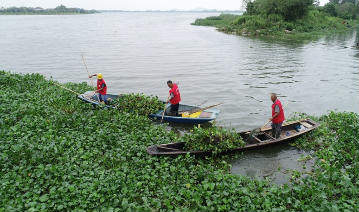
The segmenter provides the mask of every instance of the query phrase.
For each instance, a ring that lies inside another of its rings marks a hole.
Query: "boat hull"
[[[271,128],[267,128],[262,131],[257,135],[252,137],[250,135],[251,131],[240,132],[241,137],[245,140],[246,144],[245,146],[232,149],[219,153],[222,154],[226,154],[252,149],[262,148],[263,147],[293,140],[319,127],[319,123],[317,123],[310,119],[303,119],[305,120],[300,120],[283,124],[282,128],[282,132],[280,138],[276,139],[270,136]],[[158,155],[172,156],[189,154],[192,155],[210,155],[213,153],[209,151],[187,151],[184,149],[185,143],[183,142],[179,142],[175,143],[166,144],[158,145],[153,145],[147,148],[147,154],[160,156]],[[304,126],[303,130],[298,132],[296,129],[296,126]]]
[[[99,98],[97,94],[96,94],[92,91],[88,91],[83,94],[78,95],[77,98],[80,99],[85,102],[88,103],[92,104],[94,106],[98,106],[100,105],[107,108],[111,108],[115,109],[115,107],[110,105],[100,104],[99,102]],[[120,95],[107,94],[107,98],[110,98],[114,100],[119,98],[122,96]]]
[[[183,117],[177,116],[170,116],[164,115],[163,120],[164,121],[173,123],[190,124],[200,124],[212,121],[216,119],[220,112],[220,110],[213,108],[205,110],[204,110],[198,118]],[[190,111],[195,109],[199,109],[199,107],[187,105],[180,104],[179,107],[179,113],[185,112],[186,111]],[[162,120],[163,109],[154,114],[150,114],[149,117],[154,119],[161,120]]]

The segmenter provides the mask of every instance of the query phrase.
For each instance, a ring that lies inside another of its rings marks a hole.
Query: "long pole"
[[[82,60],[87,72],[89,77],[90,77],[90,74],[87,67],[86,63],[84,59],[84,57],[85,56],[81,55],[82,56]],[[94,86],[93,81],[91,77],[91,84],[93,88]]]
[[[64,89],[77,95],[81,95],[81,94],[68,88],[57,83],[53,82],[53,84]]]
[[[55,82],[52,82],[53,84],[68,91],[73,93],[77,95],[81,95],[81,94],[66,87]],[[89,98],[87,98],[87,97],[83,95],[84,98],[88,100],[92,101],[94,101]],[[98,101],[94,100],[96,102],[100,103]]]
[[[88,70],[87,65],[86,63],[83,55],[80,56],[82,56],[82,60],[88,74],[89,79],[91,75],[90,74]],[[91,84],[93,88],[95,87],[93,81],[91,77]],[[99,103],[100,101],[99,94],[97,95],[98,101]],[[93,95],[95,95],[96,91],[97,88],[96,87]]]

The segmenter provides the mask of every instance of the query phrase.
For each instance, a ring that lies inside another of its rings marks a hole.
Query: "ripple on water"
[[[244,154],[238,159],[233,160],[232,163],[231,173],[234,174],[242,175],[261,180],[268,178],[272,183],[279,184],[284,184],[290,182],[292,170],[295,170],[305,174],[304,175],[305,177],[307,173],[310,173],[314,166],[314,159],[310,159],[311,158],[309,153],[298,149],[295,147],[290,146],[286,144],[279,145],[275,145],[266,147],[262,149],[244,152]],[[303,160],[307,157],[309,160]]]

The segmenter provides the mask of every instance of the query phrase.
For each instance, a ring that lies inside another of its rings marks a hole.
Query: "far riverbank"
[[[293,21],[286,21],[281,16],[273,14],[267,16],[257,15],[245,15],[221,14],[218,16],[212,16],[205,18],[196,19],[192,25],[205,26],[211,26],[215,27],[222,32],[243,36],[253,36],[268,37],[278,39],[309,39],[329,34],[346,32],[353,29],[358,28],[358,20],[348,20],[337,17],[326,16],[324,13],[317,10],[310,10],[308,15],[300,19]]]

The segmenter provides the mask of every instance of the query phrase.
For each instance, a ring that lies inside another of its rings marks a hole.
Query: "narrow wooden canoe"
[[[175,123],[192,124],[199,124],[209,122],[215,120],[218,115],[221,111],[219,109],[211,108],[210,109],[204,110],[200,115],[198,118],[182,117],[178,116],[169,116],[165,115],[163,119],[164,121],[169,122]],[[187,111],[191,111],[195,109],[199,109],[199,107],[187,105],[180,104],[179,107],[179,113],[185,112]],[[163,111],[162,109],[155,114],[150,114],[149,117],[159,120],[161,120]]]
[[[77,98],[78,98],[87,103],[89,103],[95,106],[98,106],[100,104],[99,101],[98,95],[96,94],[92,91],[88,91],[84,93],[77,96]],[[121,95],[107,94],[107,98],[112,98],[110,99],[114,100],[121,97]],[[115,109],[115,107],[111,105],[106,105],[104,104],[100,106],[111,108]]]
[[[225,151],[220,154],[226,154],[238,151],[241,151],[249,149],[253,149],[262,147],[278,143],[292,140],[297,138],[302,135],[307,133],[319,127],[319,123],[317,123],[310,119],[304,119],[300,120],[286,123],[283,124],[281,133],[280,138],[276,139],[271,136],[271,127],[266,128],[258,134],[252,137],[250,135],[250,131],[240,132],[241,137],[245,140],[246,144],[245,146]],[[209,151],[188,151],[184,150],[185,142],[179,142],[177,143],[173,143],[157,145],[153,145],[147,148],[147,152],[151,155],[165,155],[169,156],[178,155],[183,155],[188,153],[192,155],[210,155],[213,153]],[[300,130],[297,129],[300,128]]]

